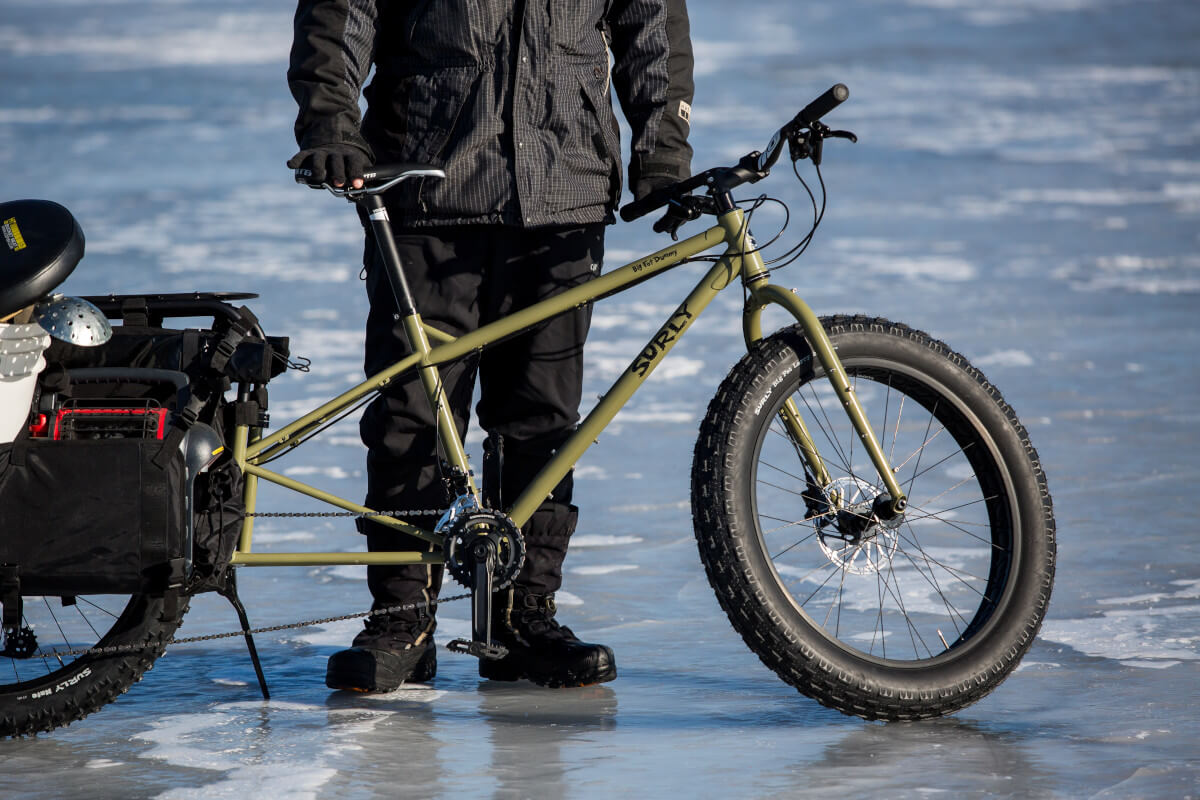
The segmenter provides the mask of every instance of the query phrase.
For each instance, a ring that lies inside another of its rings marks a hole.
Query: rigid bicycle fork
[[[882,521],[893,520],[907,509],[907,497],[895,479],[895,472],[879,444],[838,356],[818,317],[797,294],[770,283],[768,270],[740,211],[732,210],[719,218],[731,241],[743,243],[741,276],[748,295],[743,314],[743,334],[748,348],[762,339],[761,316],[767,305],[778,305],[793,316],[800,325],[810,346],[824,370],[842,407],[864,447],[886,491],[874,498],[870,513]],[[788,397],[779,412],[781,422],[818,489],[831,503],[834,511],[840,510],[844,498],[829,492],[833,480],[793,399]],[[726,198],[725,203],[732,209],[732,201]]]

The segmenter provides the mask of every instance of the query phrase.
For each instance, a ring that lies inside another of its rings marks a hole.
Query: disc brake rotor
[[[859,575],[876,574],[888,568],[897,549],[899,540],[898,527],[904,516],[899,516],[889,521],[883,521],[873,512],[873,501],[884,491],[856,477],[846,476],[833,481],[825,490],[831,506],[840,510],[817,521],[818,544],[825,555],[834,565],[847,572]],[[832,502],[835,496],[841,500],[836,503]]]

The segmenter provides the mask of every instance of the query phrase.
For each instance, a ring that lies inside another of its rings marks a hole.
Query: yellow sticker
[[[16,221],[15,217],[7,219],[3,223],[3,230],[5,240],[10,250],[17,251],[24,249],[26,245]]]

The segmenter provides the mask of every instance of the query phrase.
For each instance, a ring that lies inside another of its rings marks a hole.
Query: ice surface
[[[613,645],[620,669],[616,682],[572,692],[479,681],[475,661],[440,650],[436,681],[371,698],[325,690],[324,662],[362,627],[358,618],[256,636],[274,699],[264,703],[240,638],[172,647],[142,682],[104,711],[52,734],[5,744],[0,797],[598,797],[1176,797],[1199,796],[1200,554],[1194,491],[1200,470],[1200,49],[1195,0],[848,0],[837,4],[764,0],[739,6],[691,0],[698,70],[692,137],[699,169],[763,146],[775,127],[835,81],[848,83],[852,97],[826,121],[857,132],[860,143],[829,142],[822,171],[830,203],[807,255],[772,278],[797,288],[819,314],[864,313],[899,320],[945,341],[988,373],[1031,432],[1056,505],[1060,560],[1050,615],[1022,667],[990,696],[950,719],[911,725],[868,724],[821,708],[770,674],[726,623],[695,552],[688,499],[692,452],[699,420],[724,375],[744,352],[737,290],[717,299],[575,471],[581,524],[566,565],[559,616],[584,638]],[[360,280],[361,228],[351,207],[291,182],[293,102],[284,83],[292,8],[265,0],[5,0],[0,27],[0,200],[42,196],[69,206],[87,235],[87,256],[63,288],[69,293],[228,290],[260,292],[250,304],[270,333],[291,337],[292,353],[312,359],[310,374],[289,373],[271,384],[273,427],[360,381],[366,298]],[[704,273],[704,264],[687,266],[594,308],[584,406],[590,409]],[[367,610],[364,567],[243,570],[238,579],[253,625],[270,626]],[[353,498],[361,497],[365,455],[351,418],[277,465],[281,471]],[[265,551],[362,549],[349,519],[258,520],[254,543]],[[792,223],[768,257],[802,237],[813,212],[807,195],[785,168],[750,188],[788,202]],[[606,270],[667,245],[646,220],[610,230]],[[195,599],[181,636],[236,629],[230,607],[213,595]],[[439,610],[438,643],[470,633],[469,608],[462,602]],[[262,510],[322,511],[326,508],[264,487]],[[775,236],[783,216],[769,203],[752,220],[759,242]],[[979,556],[966,549],[938,554],[956,566]],[[478,471],[480,432],[473,428],[467,442]],[[929,592],[911,589],[914,608],[933,602]]]

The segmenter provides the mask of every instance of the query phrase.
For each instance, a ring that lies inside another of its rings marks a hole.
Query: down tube
[[[740,257],[727,255],[717,262],[673,313],[567,441],[537,475],[509,511],[509,515],[518,526],[523,525],[566,473],[571,468],[657,366],[716,295],[733,281],[741,267]]]

